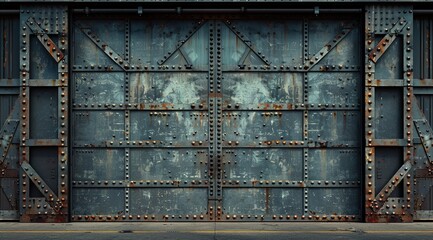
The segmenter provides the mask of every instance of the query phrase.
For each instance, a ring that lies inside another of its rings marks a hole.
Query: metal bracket
[[[369,59],[373,62],[376,63],[384,54],[389,47],[390,47],[397,37],[397,36],[404,28],[407,24],[408,23],[406,19],[405,18],[401,18],[398,22],[394,24],[394,26],[390,29],[389,33],[384,36],[373,50],[369,55]]]
[[[60,51],[60,50],[54,42],[39,25],[34,18],[29,18],[26,22],[27,26],[31,29],[33,33],[35,33],[38,39],[47,51],[53,58],[56,62],[60,62],[64,57],[64,55],[62,51]]]
[[[21,163],[21,167],[25,172],[29,178],[43,195],[48,203],[49,203],[56,212],[60,212],[61,208],[62,208],[62,204],[60,200],[57,196],[45,182],[33,168],[29,163],[25,161]]]
[[[125,60],[117,53],[110,47],[109,47],[107,43],[104,42],[88,27],[77,25],[76,27],[80,29],[93,43],[97,46],[112,60],[120,67],[125,71],[127,71],[130,67],[130,66],[129,62]]]
[[[169,59],[173,56],[175,52],[179,50],[181,54],[184,58],[187,63],[186,67],[190,66],[192,67],[191,63],[190,62],[187,57],[181,49],[181,48],[204,24],[206,22],[203,20],[199,20],[201,21],[196,22],[192,28],[192,29],[189,30],[187,35],[186,35],[185,39],[179,41],[174,50],[169,52],[163,56],[163,59],[159,60],[157,64],[162,65]]]
[[[234,30],[236,29],[236,26],[233,25],[232,26],[230,21],[225,21],[227,22],[224,22],[227,28],[231,30],[236,36],[238,38],[250,49],[245,51],[243,55],[238,64],[241,67],[243,64],[248,55],[249,52],[251,51],[262,60],[265,64],[265,65],[269,65],[271,64],[269,60],[267,60],[265,56],[259,53],[251,42],[250,40],[246,39],[244,35],[238,30]]]
[[[350,27],[346,27],[339,33],[321,49],[308,60],[309,61],[305,63],[304,70],[309,70],[315,66],[317,64],[333,49],[352,31],[355,25],[353,22]]]
[[[377,195],[374,202],[372,207],[373,207],[374,212],[378,212],[383,206],[388,198],[394,190],[403,179],[409,172],[413,165],[409,160],[402,165],[399,169],[387,183]]]
[[[1,127],[0,138],[0,168],[2,169],[6,169],[8,164],[7,165],[6,159],[9,150],[12,143],[12,141],[19,124],[19,114],[18,110],[19,106],[19,101],[17,100],[14,105],[13,109],[6,120],[2,128]]]

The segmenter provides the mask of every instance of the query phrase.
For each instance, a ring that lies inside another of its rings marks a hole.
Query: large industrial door
[[[103,17],[76,16],[72,25],[72,152],[71,169],[72,191],[71,196],[73,221],[280,221],[304,220],[319,221],[360,221],[362,212],[361,192],[362,160],[362,126],[361,99],[362,79],[360,60],[360,24],[352,15],[347,18],[311,17],[256,16],[252,18],[231,16],[192,17],[150,16],[137,18],[121,17],[107,19]]]

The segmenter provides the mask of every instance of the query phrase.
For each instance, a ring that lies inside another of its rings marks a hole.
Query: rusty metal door
[[[188,17],[148,15],[136,18],[128,16],[106,17],[76,15],[73,21],[72,44],[73,50],[72,63],[72,211],[72,221],[353,221],[361,221],[362,137],[360,41],[359,21],[355,16],[320,17],[254,16],[254,20],[238,16]]]

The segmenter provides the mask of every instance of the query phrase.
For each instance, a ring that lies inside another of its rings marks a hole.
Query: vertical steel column
[[[216,188],[217,208],[222,210],[223,188],[222,189],[223,169],[223,161],[222,140],[223,126],[222,122],[223,118],[222,109],[223,109],[222,102],[222,90],[221,85],[223,77],[222,74],[222,52],[221,41],[222,43],[221,34],[221,27],[222,23],[218,20],[215,24],[216,40],[215,38],[216,66],[215,70],[216,76],[216,84],[215,86],[216,92],[215,96],[216,100],[216,114],[215,112],[217,137],[216,146],[217,157],[216,162],[217,167],[216,170]],[[212,67],[209,68],[212,70]]]
[[[366,143],[365,152],[365,185],[366,189],[365,204],[366,222],[405,222],[412,221],[413,205],[412,189],[413,181],[411,174],[413,165],[412,148],[412,99],[413,95],[412,82],[412,61],[413,57],[411,37],[413,21],[412,6],[386,6],[372,5],[367,7],[365,22],[366,31],[365,40],[365,139]]]
[[[308,36],[309,38],[309,19],[304,17],[303,22],[303,48],[304,54],[303,63],[304,67],[308,62],[310,58],[309,49],[308,45],[309,41]],[[303,147],[303,181],[307,183],[309,179],[308,174],[308,161],[309,147]],[[303,92],[304,96],[303,103],[305,106],[309,106],[308,99],[309,99],[308,94],[308,71],[303,73],[304,79]],[[303,133],[304,141],[308,142],[308,111],[306,107],[303,113]],[[308,188],[304,186],[303,191],[303,205],[304,203],[303,215],[309,215],[308,204]],[[304,216],[301,217],[304,218]]]
[[[403,199],[401,207],[398,212],[401,214],[401,219],[404,221],[413,221],[414,207],[414,198],[415,200],[413,189],[414,181],[412,165],[414,167],[414,153],[413,140],[414,136],[412,131],[414,127],[412,107],[413,98],[415,98],[413,90],[413,63],[414,59],[413,52],[413,48],[414,48],[412,39],[413,33],[413,14],[412,5],[406,9],[406,17],[408,22],[406,26],[402,31],[403,45],[403,91],[403,102],[404,100],[403,109],[404,118],[403,125],[403,132],[406,145],[403,151],[405,165],[397,178],[394,178],[393,182],[401,181],[403,185]]]
[[[129,58],[130,46],[129,42],[130,38],[130,20],[125,18],[124,46],[124,57],[125,62],[129,62]],[[130,140],[130,128],[131,122],[130,115],[130,111],[126,107],[124,114],[124,120],[125,128],[124,137],[127,142]],[[124,104],[128,106],[128,107],[132,105],[129,102],[129,73],[125,71],[124,74]],[[124,148],[125,160],[125,180],[128,184],[130,179],[129,177],[130,173],[129,165],[130,155],[130,148]],[[129,198],[130,189],[128,186],[125,190],[125,215],[130,215],[131,220],[130,210],[129,212],[130,207]]]
[[[68,16],[66,7],[51,6],[23,5],[20,12],[21,32],[21,49],[20,53],[21,87],[21,137],[20,154],[21,175],[20,180],[21,188],[20,213],[22,222],[68,222],[68,71]]]
[[[374,78],[374,64],[371,63],[368,57],[368,55],[371,50],[370,46],[374,40],[374,31],[372,28],[372,15],[371,10],[367,10],[365,18],[366,33],[365,38],[365,107],[365,134],[366,142],[371,142],[371,139],[375,139],[374,124],[374,113],[375,95],[374,88],[370,85]],[[373,202],[376,190],[375,189],[375,171],[374,166],[375,162],[374,147],[371,147],[371,143],[366,144],[365,153],[365,182],[366,186],[365,193],[365,197],[366,207],[365,205],[366,216],[373,214],[372,206],[371,203]]]
[[[208,199],[209,219],[212,220],[221,219],[222,211],[222,207],[216,195],[216,183],[217,179],[216,168],[217,163],[216,162],[217,157],[216,151],[215,130],[217,125],[215,115],[216,110],[215,87],[216,86],[215,81],[215,29],[214,22],[209,22],[209,70],[208,74],[209,82],[208,112],[209,118],[209,157],[208,170],[209,180]],[[216,207],[216,215],[214,210]]]

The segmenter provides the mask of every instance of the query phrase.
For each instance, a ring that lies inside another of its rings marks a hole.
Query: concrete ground
[[[77,223],[55,224],[30,224],[11,222],[0,222],[0,240],[30,240],[69,239],[73,240],[84,239],[88,240],[99,239],[130,240],[128,239],[141,240],[153,239],[158,240],[260,240],[292,240],[296,239],[315,240],[336,240],[340,239],[355,240],[359,239],[406,240],[418,239],[423,240],[433,240],[433,222],[400,223],[388,224],[346,223],[224,223]]]

